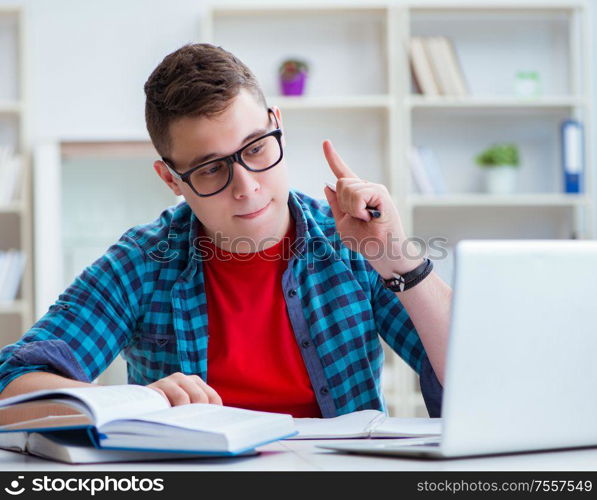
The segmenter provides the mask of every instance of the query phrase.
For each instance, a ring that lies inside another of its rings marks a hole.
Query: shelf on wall
[[[507,207],[530,207],[553,206],[572,207],[582,205],[588,203],[587,197],[582,195],[551,193],[542,193],[503,195],[494,195],[479,193],[472,193],[468,194],[460,194],[441,196],[417,195],[409,195],[408,201],[412,207],[417,208],[422,207],[427,208],[436,207],[440,208],[453,207],[466,207],[477,206],[498,207],[502,206]]]
[[[584,5],[582,1],[576,1],[548,2],[538,3],[533,0],[529,1],[501,1],[498,3],[486,2],[488,3],[471,3],[470,1],[458,2],[451,4],[447,4],[436,1],[426,1],[411,6],[410,10],[412,14],[441,14],[476,13],[485,15],[489,14],[514,13],[519,15],[527,13],[533,15],[540,13],[552,14],[567,13],[577,8],[582,8]]]
[[[328,13],[336,15],[344,12],[364,14],[370,13],[377,14],[384,14],[390,5],[384,2],[364,4],[358,1],[346,2],[326,6],[319,2],[288,2],[273,4],[268,2],[260,3],[223,2],[213,7],[211,11],[213,16],[222,17],[232,17],[250,15],[256,16],[278,14],[286,15],[294,13],[319,15]]]
[[[26,309],[26,305],[23,301],[19,300],[7,302],[0,302],[0,315],[9,314],[22,314]]]
[[[392,97],[388,95],[366,95],[362,96],[299,96],[295,97],[283,96],[269,96],[267,99],[268,103],[275,104],[284,109],[312,110],[313,109],[356,109],[379,108],[388,108],[392,105],[393,101]]]
[[[405,104],[412,109],[420,108],[437,109],[452,109],[456,108],[471,109],[497,108],[501,109],[510,108],[544,108],[548,109],[555,108],[570,108],[586,105],[586,101],[579,97],[573,96],[544,96],[535,98],[500,96],[477,96],[455,97],[450,96],[430,97],[419,95],[411,95],[406,99]]]
[[[18,214],[22,212],[24,208],[23,204],[19,202],[14,202],[16,203],[12,203],[5,205],[0,205],[0,214]]]
[[[22,106],[20,102],[16,101],[4,101],[0,100],[0,114],[19,114],[22,110]]]

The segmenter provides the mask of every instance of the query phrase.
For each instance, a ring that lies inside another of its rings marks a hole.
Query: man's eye
[[[255,145],[250,148],[249,147],[248,154],[251,155],[255,155],[260,153],[264,146],[262,145],[264,144],[257,144],[259,145]]]
[[[200,174],[200,175],[205,176],[207,176],[215,174],[220,171],[223,167],[222,163],[218,163],[208,167],[201,169]]]

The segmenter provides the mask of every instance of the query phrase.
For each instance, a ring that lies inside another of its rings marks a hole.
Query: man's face
[[[177,195],[182,195],[202,224],[207,235],[216,238],[216,243],[223,249],[241,253],[252,252],[272,246],[284,236],[289,227],[290,217],[288,206],[289,186],[286,167],[283,160],[271,169],[261,172],[253,172],[234,162],[232,181],[224,190],[212,196],[201,197],[194,193],[188,184],[172,177],[162,162],[155,162],[154,167],[160,176]],[[243,89],[224,112],[214,117],[185,117],[177,120],[170,125],[171,148],[169,157],[178,172],[182,173],[204,162],[203,157],[214,154],[210,159],[216,159],[233,153],[256,138],[277,128],[273,117],[248,91]],[[279,109],[273,108],[281,128],[282,123]]]

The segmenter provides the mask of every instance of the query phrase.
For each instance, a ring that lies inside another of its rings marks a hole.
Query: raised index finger
[[[329,165],[336,178],[339,179],[344,177],[359,178],[346,164],[339,155],[334,148],[330,140],[325,140],[323,143],[324,154]]]

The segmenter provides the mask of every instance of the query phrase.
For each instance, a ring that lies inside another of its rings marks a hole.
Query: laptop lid
[[[451,329],[448,351],[442,415],[444,422],[441,450],[444,456],[469,455],[597,445],[597,397],[595,393],[597,376],[597,242],[556,240],[461,241],[457,247]]]

